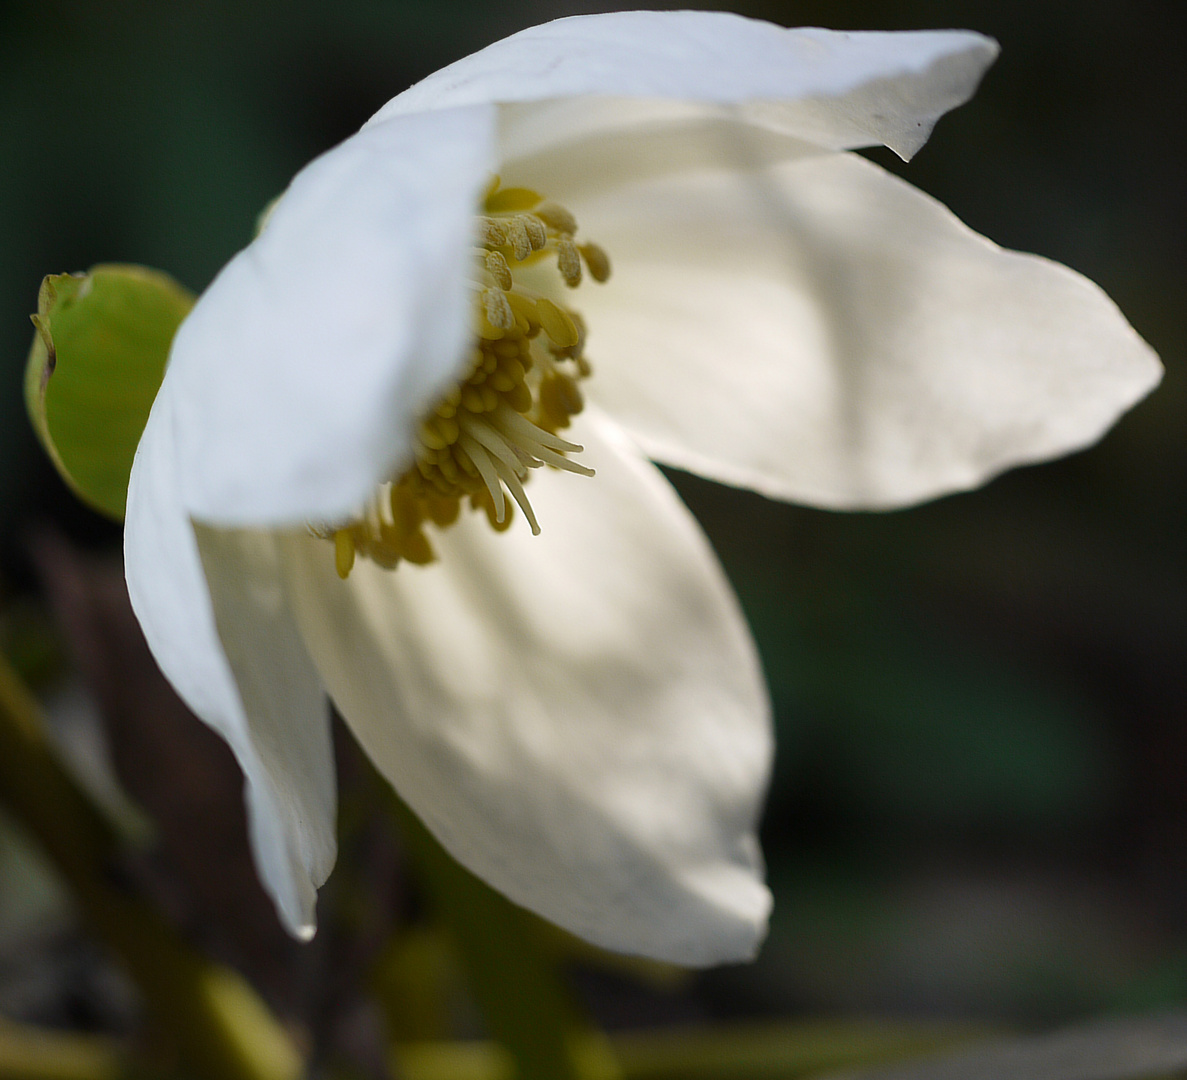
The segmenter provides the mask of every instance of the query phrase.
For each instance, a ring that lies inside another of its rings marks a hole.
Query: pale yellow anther
[[[513,284],[512,275],[505,258],[500,251],[490,251],[486,253],[484,262],[487,270],[502,290],[507,291],[511,289]]]
[[[399,536],[407,536],[417,530],[423,520],[423,514],[416,499],[404,485],[392,485],[389,494],[389,505],[394,529]]]
[[[494,248],[502,246],[508,242],[508,234],[505,222],[482,216],[478,221],[479,244],[487,248]]]
[[[405,534],[387,523],[379,522],[367,540],[366,554],[379,565],[392,570],[403,559],[422,565],[434,561],[435,555],[427,538],[418,528]]]
[[[460,445],[455,448],[453,461],[458,468],[471,478],[480,479],[480,475],[473,461]]]
[[[355,548],[353,540],[348,529],[338,529],[333,534],[333,540],[335,551],[335,565],[338,576],[344,580],[348,577],[355,560]]]
[[[533,251],[532,245],[525,222],[528,220],[526,215],[521,215],[505,223],[506,243],[510,246],[515,259],[521,262],[526,259]]]
[[[542,201],[542,196],[531,189],[522,187],[508,187],[498,189],[485,196],[484,207],[487,213],[509,213],[530,210]]]
[[[454,417],[437,416],[435,423],[436,428],[438,432],[447,444],[451,444],[456,440],[458,433],[458,423]]]
[[[522,223],[528,238],[531,250],[536,251],[543,249],[547,243],[547,231],[543,222],[533,214],[520,214],[516,220]]]
[[[442,450],[450,444],[438,433],[435,424],[430,421],[421,423],[418,433],[419,441],[431,450]]]
[[[538,311],[535,302],[528,297],[516,292],[506,293],[508,301],[517,315],[522,317],[527,323],[529,328],[527,332],[530,335],[539,330],[541,325]]]
[[[501,392],[508,392],[516,383],[522,383],[526,374],[523,364],[515,357],[508,357],[500,360],[498,368],[494,374],[491,381],[495,389]]]
[[[561,283],[573,288],[582,280],[583,264],[593,279],[603,282],[610,274],[609,259],[597,244],[576,244],[577,221],[569,211],[528,188],[501,188],[496,178],[487,188],[477,222],[473,269],[473,338],[463,375],[424,416],[413,440],[411,465],[380,489],[357,517],[343,525],[311,525],[312,534],[333,542],[336,572],[345,579],[359,556],[390,570],[402,562],[425,564],[436,558],[426,528],[447,528],[457,520],[463,500],[484,511],[497,532],[509,527],[516,503],[534,534],[541,531],[525,488],[533,469],[549,467],[586,477],[594,472],[572,457],[583,448],[557,434],[584,405],[578,380],[591,372],[583,353],[586,328],[579,314],[558,299]]]
[[[565,284],[571,288],[578,286],[582,278],[581,260],[576,246],[569,236],[561,236],[557,242],[557,265]]]
[[[525,382],[521,381],[504,394],[504,399],[513,410],[518,413],[526,413],[531,409],[533,402],[532,391]]]
[[[493,325],[486,316],[484,312],[480,307],[475,322],[475,330],[480,339],[487,341],[497,340],[503,338],[506,332],[504,329]]]
[[[504,292],[498,289],[487,289],[482,292],[483,311],[488,322],[493,326],[505,331],[512,328],[515,323],[514,315]]]
[[[546,298],[541,298],[535,302],[540,322],[545,332],[554,344],[560,348],[567,348],[576,344],[579,338],[577,327],[565,310]]]
[[[541,220],[547,226],[563,233],[572,234],[576,232],[578,227],[574,215],[564,207],[552,202],[545,202],[533,209],[533,214]]]
[[[454,523],[457,519],[460,509],[459,500],[455,497],[446,497],[430,495],[424,499],[427,516],[437,527],[445,527]]]
[[[366,552],[369,558],[382,568],[389,570],[395,569],[400,561],[400,554],[393,546],[384,542],[380,537],[376,537],[367,546]]]
[[[607,281],[610,275],[610,264],[608,256],[601,247],[593,243],[585,243],[578,246],[578,250],[583,258],[590,273],[594,280],[600,283]]]
[[[568,426],[570,417],[582,412],[584,404],[583,397],[576,381],[567,375],[559,373],[548,376],[542,381],[539,391],[540,406],[544,413],[560,427]]]

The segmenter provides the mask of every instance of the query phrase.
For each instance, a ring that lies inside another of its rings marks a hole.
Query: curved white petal
[[[613,425],[586,417],[575,436],[587,444],[581,459],[599,470],[593,480],[541,469],[528,486],[544,532],[533,538],[521,520],[499,536],[476,514],[434,537],[442,560],[429,568],[402,566],[392,573],[363,562],[341,583],[328,544],[294,534],[287,552],[294,609],[330,694],[378,767],[455,857],[507,896],[601,946],[693,965],[751,956],[764,932],[769,903],[754,830],[772,750],[767,702],[755,650],[730,590],[699,528],[658,471],[639,457]]]
[[[493,110],[480,107],[401,117],[371,126],[311,163],[291,183],[259,237],[223,269],[178,331],[169,361],[175,389],[179,479],[183,503],[196,518],[223,525],[286,523],[344,516],[357,508],[380,479],[410,460],[415,422],[456,376],[471,334],[472,304],[468,283],[476,206],[492,168]]]
[[[907,157],[922,145],[939,115],[967,100],[998,49],[993,41],[966,31],[886,32],[839,32],[813,28],[789,29],[727,13],[631,11],[560,19],[524,30],[440,70],[386,104],[375,120],[422,110],[490,102],[533,103],[572,97],[640,98],[747,105],[762,122],[830,148],[885,142]],[[563,142],[572,126],[593,122],[584,109],[567,111],[564,126],[548,120],[539,134]],[[623,102],[596,113],[598,124],[626,128],[638,122]],[[520,119],[530,124],[534,108],[520,109]],[[526,153],[526,146],[515,143],[512,154]]]
[[[244,771],[253,848],[262,879],[290,933],[305,939],[314,933],[316,890],[330,873],[335,857],[335,784],[326,697],[287,607],[280,584],[275,543],[267,534],[194,529],[180,502],[177,486],[171,390],[168,378],[157,398],[137,452],[129,486],[125,530],[125,570],[132,604],[157,663],[190,708],[228,742]]]
[[[834,152],[787,132],[773,129],[747,119],[742,106],[638,99],[604,99],[582,98],[547,102],[527,107],[505,107],[500,110],[500,178],[507,186],[522,185],[547,193],[548,198],[575,209],[604,200],[629,202],[634,187],[691,172],[722,170],[747,172]],[[578,217],[583,235],[591,233],[585,216]]]
[[[939,203],[860,157],[826,154],[756,171],[703,169],[659,177],[572,205],[584,231],[611,252],[615,273],[606,286],[583,288],[573,302],[585,314],[595,375],[587,389],[656,459],[771,496],[830,507],[891,507],[974,486],[1007,467],[1060,455],[1091,443],[1159,380],[1158,360],[1099,287],[1065,267],[1034,256],[1005,251],[969,230]]]

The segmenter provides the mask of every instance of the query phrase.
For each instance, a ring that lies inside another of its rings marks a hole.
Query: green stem
[[[219,1080],[295,1080],[303,1073],[302,1059],[285,1031],[242,977],[230,969],[210,962],[181,941],[157,913],[118,885],[118,844],[107,822],[60,763],[46,739],[37,702],[5,660],[0,657],[0,799],[41,844],[68,883],[91,928],[115,950],[141,990],[146,1007],[161,1030],[171,1037],[185,1071]]]
[[[954,1049],[986,1037],[986,1030],[959,1025],[858,1021],[813,1021],[635,1032],[613,1036],[611,1042],[625,1080],[796,1080],[846,1070],[893,1064]],[[402,1046],[400,1063],[406,1080],[507,1080],[506,1062],[498,1047],[490,1043],[426,1042]]]
[[[63,1033],[0,1020],[0,1080],[129,1080],[136,1075],[126,1048],[114,1040],[98,1036]]]
[[[493,1036],[513,1058],[515,1080],[621,1080],[622,1074],[604,1037],[585,1020],[544,947],[533,916],[487,886],[448,855],[408,807],[393,795],[391,804],[411,859],[459,945],[471,991]]]
[[[986,1037],[987,1029],[953,1023],[906,1022],[859,1020],[822,1020],[723,1026],[715,1028],[629,1033],[615,1039],[628,1080],[714,1080],[726,1076],[734,1080],[774,1080],[896,1063],[958,1048]]]

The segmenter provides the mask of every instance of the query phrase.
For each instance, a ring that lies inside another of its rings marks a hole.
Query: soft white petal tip
[[[719,911],[713,923],[689,927],[692,932],[663,947],[643,949],[644,954],[691,968],[705,968],[723,965],[747,963],[756,958],[768,934],[770,914],[773,906],[772,894],[765,884],[751,880],[744,883],[738,883],[729,908]]]
[[[770,914],[773,907],[773,896],[767,887],[763,886],[761,896],[758,901],[759,909],[749,927],[749,934],[739,941],[739,948],[733,961],[727,960],[726,962],[744,963],[753,961],[760,951],[768,935]]]
[[[316,933],[317,928],[315,923],[309,922],[295,927],[291,927],[290,931],[295,939],[303,943],[307,943],[313,939]]]
[[[307,943],[313,939],[317,930],[316,907],[317,897],[315,879],[311,879],[307,888],[301,888],[301,897],[283,897],[272,894],[279,920],[288,934],[297,941]]]

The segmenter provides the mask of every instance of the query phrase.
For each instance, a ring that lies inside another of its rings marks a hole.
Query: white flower
[[[630,12],[561,20],[522,32],[440,71],[392,100],[358,133],[297,175],[259,238],[226,266],[182,326],[137,456],[128,497],[125,567],[134,604],[159,664],[193,709],[228,740],[244,769],[259,870],[290,930],[311,935],[316,890],[334,862],[334,786],[324,687],[385,776],[457,858],[509,897],[605,947],[699,965],[749,956],[762,938],[769,904],[754,830],[772,751],[768,707],[754,646],[707,542],[648,457],[779,498],[832,507],[890,507],[969,487],[1008,467],[1086,446],[1159,379],[1159,363],[1100,289],[1064,267],[994,247],[920,192],[845,149],[881,142],[911,155],[943,112],[965,101],[997,52],[993,42],[970,32],[848,34],[783,28],[726,14]],[[613,278],[572,295],[588,328],[593,374],[581,384],[590,405],[570,429],[596,479],[538,468],[528,490],[543,530],[494,532],[479,512],[432,533],[438,562],[389,570],[361,558],[345,581],[336,574],[334,547],[307,529],[355,519],[379,486],[411,469],[421,421],[468,373],[475,331],[476,213],[493,174],[564,204],[612,257]]]

